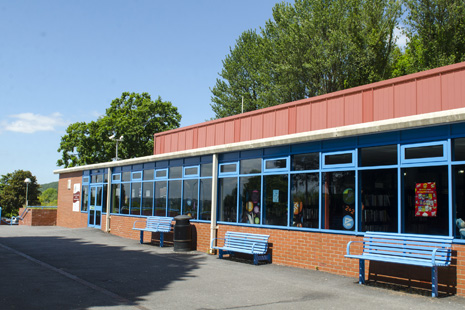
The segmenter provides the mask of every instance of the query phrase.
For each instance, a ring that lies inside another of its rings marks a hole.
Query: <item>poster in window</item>
[[[75,212],[79,212],[80,210],[80,185],[79,183],[75,183],[73,189],[73,211]]]
[[[416,183],[415,192],[415,217],[437,217],[437,199],[436,182],[428,182],[426,183]]]

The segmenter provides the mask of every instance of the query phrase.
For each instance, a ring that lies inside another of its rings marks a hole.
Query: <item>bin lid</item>
[[[178,224],[189,223],[189,222],[191,218],[190,216],[186,215],[179,215],[175,217],[174,218],[174,219]]]

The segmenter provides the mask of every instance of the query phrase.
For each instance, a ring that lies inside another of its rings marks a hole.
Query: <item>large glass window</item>
[[[250,176],[248,177],[241,177],[240,180],[240,222],[244,223],[253,224],[260,224],[261,206],[261,176]]]
[[[360,158],[361,166],[371,166],[392,165],[396,165],[398,156],[397,155],[397,145],[389,145],[385,146],[380,146],[364,148],[360,148]]]
[[[182,176],[182,167],[180,166],[178,167],[170,167],[169,170],[169,178],[172,179],[177,178],[181,178]]]
[[[197,219],[198,201],[198,179],[190,179],[188,180],[184,180],[183,191],[183,214],[187,215],[194,219]]]
[[[268,175],[264,176],[265,199],[265,204],[263,210],[263,224],[268,225],[287,226],[288,212],[288,174],[282,175]]]
[[[133,215],[140,215],[141,213],[141,183],[132,183],[131,190],[131,212],[129,212]]]
[[[173,217],[180,215],[181,209],[181,203],[182,191],[181,189],[182,185],[182,181],[180,180],[171,180],[173,181],[169,181],[168,200],[168,216]]]
[[[261,169],[262,159],[260,158],[256,158],[252,159],[248,159],[242,160],[240,162],[240,174],[250,174],[261,173]]]
[[[237,178],[235,177],[233,178],[222,178],[218,180],[219,186],[219,212],[218,217],[219,221],[230,222],[237,222],[237,188],[238,190],[237,182]]]
[[[453,160],[458,161],[465,161],[465,138],[458,138],[453,140]]]
[[[157,216],[166,216],[167,196],[167,181],[157,181],[159,182],[155,182],[155,206],[154,215]]]
[[[454,194],[455,200],[454,204],[456,209],[455,228],[455,233],[454,235],[458,238],[465,239],[465,165],[459,165],[453,167],[454,177],[455,182],[454,189]]]
[[[302,173],[300,174],[295,174],[291,175],[291,210],[292,214],[290,224],[290,226],[299,227],[318,228],[319,226],[318,222],[319,216],[319,173]]]
[[[402,169],[403,177],[403,187],[404,219],[405,233],[439,235],[449,235],[449,220],[448,177],[448,166],[430,166],[428,167],[415,167]]]
[[[328,229],[352,231],[355,230],[355,171],[341,171],[339,172],[327,172],[323,173],[323,193],[324,193],[322,201],[324,210],[324,228]]]
[[[360,172],[361,184],[361,225],[362,231],[374,231],[397,232],[398,228],[397,182],[397,169],[384,169],[382,170],[368,170]]]
[[[145,182],[144,184],[143,182],[142,195],[142,215],[148,216],[152,216],[153,200],[153,189],[154,183],[152,182]]]
[[[318,170],[319,168],[319,153],[307,153],[305,154],[297,154],[292,156],[292,170],[296,171],[311,170]]]
[[[112,208],[111,212],[114,213],[119,213],[120,211],[120,204],[121,184],[112,184]]]
[[[212,185],[212,179],[200,179],[200,198],[199,219],[202,220],[211,220],[211,207]]]
[[[121,189],[121,204],[120,213],[123,214],[129,214],[129,210],[130,192],[130,183],[123,183]]]
[[[87,185],[83,185],[82,188],[82,198],[81,211],[86,212],[87,212],[88,208],[89,200],[89,188]]]

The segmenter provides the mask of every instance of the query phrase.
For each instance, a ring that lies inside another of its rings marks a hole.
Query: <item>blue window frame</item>
[[[356,159],[356,153],[354,149],[350,151],[344,151],[325,153],[322,154],[322,169],[332,169],[351,168],[355,167]]]
[[[219,176],[237,175],[238,173],[238,163],[236,162],[232,162],[234,163],[224,163],[219,165]]]
[[[186,178],[197,177],[199,176],[200,166],[198,165],[196,166],[192,166],[184,167],[183,172],[183,176]]]
[[[263,169],[264,173],[269,173],[284,172],[289,170],[289,157],[279,157],[281,158],[264,159],[263,162]]]
[[[142,180],[142,171],[135,171],[137,172],[132,172],[131,178],[133,179],[131,180]]]
[[[115,173],[117,174],[112,174],[112,182],[121,182],[121,173]]]
[[[166,169],[159,169],[155,170],[155,179],[158,180],[163,179],[167,179],[168,177],[168,168],[164,168]]]
[[[401,148],[401,164],[411,164],[432,162],[436,162],[447,161],[448,157],[448,141],[440,141],[436,142],[421,143],[402,145]]]

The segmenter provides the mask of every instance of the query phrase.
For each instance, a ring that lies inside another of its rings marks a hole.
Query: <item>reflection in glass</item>
[[[211,220],[211,206],[212,184],[212,180],[210,179],[200,179],[200,206],[199,213],[200,211],[199,218],[201,220]]]
[[[209,164],[202,164],[201,167],[201,172],[200,176],[203,177],[211,177],[212,175],[212,163],[207,163]]]
[[[248,174],[261,173],[261,166],[262,162],[261,158],[254,158],[256,159],[251,159],[241,160],[240,163],[240,174]]]
[[[152,182],[145,182],[144,184],[143,182],[142,195],[142,215],[150,216],[152,215],[153,199],[153,189],[154,183]]]
[[[88,186],[83,186],[82,189],[82,202],[81,211],[87,212],[86,211],[88,210],[89,196],[89,192],[88,194],[89,188]]]
[[[183,191],[183,214],[187,215],[194,219],[197,219],[198,199],[198,179],[192,179],[190,180],[184,180]]]
[[[362,148],[360,150],[361,166],[369,166],[392,165],[397,165],[397,145],[388,145],[386,146],[378,146],[374,147]]]
[[[180,166],[176,167],[170,167],[169,170],[169,178],[172,179],[177,178],[181,178],[182,176],[182,167]]]
[[[290,225],[294,227],[298,227],[319,228],[319,174],[317,173],[301,173],[291,175],[292,180],[291,189],[291,208],[292,216]]]
[[[347,164],[351,164],[352,162],[352,153],[344,153],[342,154],[338,154],[326,155],[324,156],[325,164],[326,165],[334,165]]]
[[[294,171],[309,170],[315,170],[319,169],[319,153],[308,153],[306,154],[297,154],[292,156],[292,170]]]
[[[167,181],[158,181],[160,182],[155,182],[155,216],[166,216],[167,195]]]
[[[121,206],[120,213],[123,214],[129,214],[129,210],[130,192],[130,183],[124,183],[123,185],[122,183],[121,200]]]
[[[168,200],[168,216],[170,217],[174,217],[178,215],[180,215],[181,209],[181,196],[182,192],[181,191],[182,181],[180,180],[176,180],[172,181],[169,181]]]
[[[286,174],[284,175],[270,175],[264,176],[265,198],[265,202],[263,210],[263,224],[268,225],[287,226],[288,212],[288,175]]]
[[[221,178],[218,183],[219,189],[219,221],[230,222],[237,222],[237,178]]]
[[[112,184],[112,208],[111,212],[114,213],[119,213],[120,209],[120,199],[121,185],[119,184]]]
[[[323,193],[324,193],[322,201],[325,217],[324,228],[328,229],[353,231],[355,228],[355,171],[342,171],[340,172],[327,172],[323,173]]]
[[[253,224],[260,224],[261,206],[261,176],[252,176],[248,177],[240,177],[240,222],[244,223]]]
[[[416,147],[405,148],[405,159],[417,159],[426,158],[443,157],[443,145],[434,145],[430,146]]]
[[[455,181],[454,188],[454,192],[456,211],[455,218],[453,219],[455,224],[455,236],[461,239],[465,239],[465,223],[461,221],[465,221],[465,165],[459,165],[457,166],[453,166],[454,176]],[[456,224],[457,219],[462,219],[457,222]]]
[[[132,183],[131,192],[131,212],[129,212],[133,215],[140,215],[141,211],[140,209],[141,203],[141,183]]]

